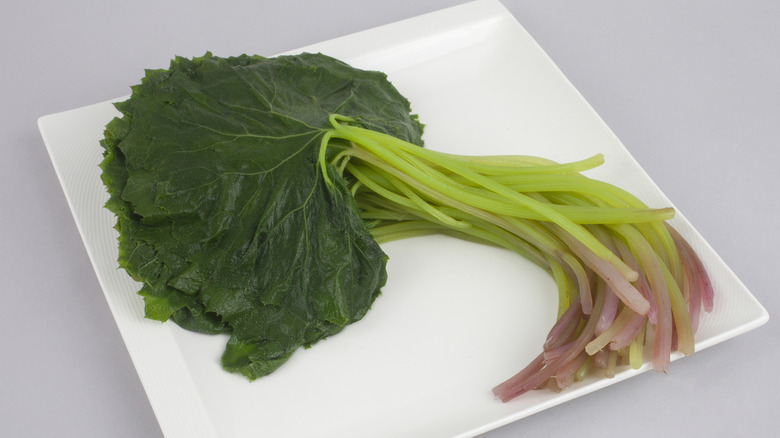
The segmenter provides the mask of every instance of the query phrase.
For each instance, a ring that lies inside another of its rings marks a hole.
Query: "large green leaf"
[[[120,266],[141,283],[147,317],[163,321],[172,319],[184,328],[202,332],[231,334],[222,362],[224,367],[253,379],[276,370],[299,346],[307,346],[340,330],[363,317],[386,281],[386,257],[364,226],[346,182],[331,170],[332,188],[325,184],[317,164],[319,145],[332,113],[353,117],[365,126],[421,145],[421,126],[411,114],[408,101],[378,72],[360,71],[325,55],[307,54],[269,58],[246,55],[223,59],[209,54],[195,59],[175,58],[168,69],[149,71],[128,100],[116,105],[123,115],[106,125],[102,178],[111,196],[106,205],[118,218]]]

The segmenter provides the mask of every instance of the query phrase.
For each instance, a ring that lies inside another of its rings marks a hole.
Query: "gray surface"
[[[0,97],[0,202],[0,271],[3,311],[0,320],[0,437],[153,437],[162,435],[92,270],[36,126],[39,116],[126,95],[146,67],[165,67],[171,55],[199,55],[208,50],[225,55],[249,52],[268,55],[461,3],[457,0],[207,1],[3,1],[0,5]],[[505,4],[537,40],[664,191],[774,316],[780,303],[776,290],[779,237],[774,225],[780,213],[776,167],[780,159],[780,3],[773,1],[562,1],[556,2],[505,0]],[[516,436],[585,437],[624,433],[633,436],[772,437],[780,425],[777,414],[780,386],[776,365],[780,357],[777,320],[772,318],[764,327],[674,363],[669,375],[646,374],[483,435],[492,438]]]

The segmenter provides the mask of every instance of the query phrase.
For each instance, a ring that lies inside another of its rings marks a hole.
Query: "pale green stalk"
[[[619,271],[628,277],[635,277],[636,273],[626,266],[622,261],[579,225],[569,220],[546,204],[538,202],[520,193],[514,191],[474,171],[452,159],[388,135],[365,129],[335,123],[333,136],[352,141],[369,150],[403,172],[408,174],[414,178],[423,181],[436,190],[450,196],[460,196],[464,192],[453,188],[454,183],[427,165],[423,164],[414,157],[426,159],[483,186],[487,189],[540,213],[558,225],[591,249],[594,253],[617,267]],[[383,144],[392,145],[398,150],[408,154],[402,157],[388,150]]]

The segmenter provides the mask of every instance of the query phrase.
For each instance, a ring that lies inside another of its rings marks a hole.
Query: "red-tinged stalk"
[[[615,245],[620,255],[627,264],[635,270],[640,273],[639,277],[634,284],[637,289],[648,301],[650,305],[650,308],[647,313],[648,320],[652,324],[656,324],[657,310],[654,298],[645,274],[640,268],[638,263],[634,255],[631,251],[621,239],[614,239]]]
[[[611,325],[614,320],[621,302],[620,297],[616,294],[611,286],[599,281],[598,286],[604,288],[605,300],[602,312],[598,316],[598,321],[596,327],[595,335],[598,336]],[[615,245],[614,240],[611,235],[607,232],[605,227],[592,225],[587,227],[600,241],[614,253],[619,254]],[[641,271],[631,268],[636,272],[641,275]]]
[[[687,356],[694,354],[694,339],[691,321],[686,303],[679,287],[672,275],[665,265],[661,264],[666,281],[674,324],[676,345],[673,346],[673,350],[679,351]]]
[[[601,334],[611,326],[617,314],[619,306],[621,302],[618,296],[614,292],[611,287],[604,285],[605,291],[605,302],[603,310],[598,316],[598,321],[596,326],[595,335],[598,336]]]
[[[612,350],[619,350],[629,346],[637,336],[647,321],[647,317],[630,312],[630,319],[624,326],[622,330],[621,330],[613,336],[609,344],[609,348]]]
[[[522,385],[542,370],[545,365],[543,354],[540,354],[530,362],[520,371],[510,378],[493,388],[493,393],[504,401],[508,401],[515,396],[511,396],[504,397],[501,395],[508,393],[514,389]],[[530,389],[526,389],[522,392],[526,392]]]
[[[575,380],[575,374],[585,362],[588,358],[588,355],[583,352],[578,355],[568,363],[560,367],[553,377],[557,385],[557,389],[563,389],[569,387]]]
[[[697,284],[691,260],[687,256],[684,251],[681,251],[681,259],[684,269],[683,295],[686,299],[691,325],[691,330],[695,333],[697,332],[702,305],[701,292]]]
[[[671,234],[672,228],[663,221],[671,217],[667,217],[658,221],[634,221],[633,224],[661,259],[663,264],[667,266],[678,283],[682,281],[683,276],[681,263],[677,245]],[[602,207],[606,206],[615,207],[627,206],[633,208],[648,208],[645,204],[629,193],[617,188],[608,191],[602,184],[604,191],[609,193],[611,197],[592,196],[584,197],[582,192],[571,194],[562,195],[568,202],[580,205],[584,203]]]
[[[629,225],[615,225],[616,230],[624,236],[629,247],[636,254],[636,258],[646,274],[657,308],[655,331],[655,337],[651,362],[654,370],[661,372],[667,372],[670,362],[673,322],[669,294],[664,273],[659,263],[658,255],[635,228]]]
[[[587,266],[595,272],[606,282],[625,305],[631,308],[638,313],[644,315],[650,310],[650,304],[625,276],[621,274],[615,266],[607,262],[592,252],[583,244],[572,237],[562,233],[561,237],[571,249],[584,263]],[[638,273],[635,279],[635,281],[638,277]]]
[[[713,308],[714,298],[714,292],[710,278],[701,260],[687,241],[681,236],[679,232],[672,227],[667,225],[667,228],[684,258],[687,260],[687,264],[692,275],[696,280],[695,282],[697,291],[700,295],[703,308],[705,312],[711,312]]]
[[[351,190],[374,238],[380,243],[399,238],[442,233],[502,247],[526,257],[550,273],[558,288],[558,317],[543,343],[543,352],[517,374],[494,388],[494,393],[504,402],[532,389],[547,388],[556,390],[569,386],[591,368],[603,368],[606,376],[614,376],[620,363],[626,361],[633,368],[641,367],[644,361],[644,345],[649,345],[652,368],[663,373],[668,369],[671,352],[676,348],[685,354],[693,353],[693,334],[698,325],[699,308],[712,309],[713,289],[702,263],[682,237],[664,222],[674,215],[672,208],[650,208],[628,192],[609,184],[588,178],[578,173],[600,165],[604,157],[599,155],[576,162],[561,164],[537,157],[513,156],[488,157],[455,155],[432,151],[377,132],[350,125],[352,119],[335,116],[331,120],[333,128],[323,138],[320,154],[323,177],[330,186],[329,172],[334,170],[354,183]],[[329,165],[323,161],[329,144],[334,138],[348,141],[338,143],[339,151]]]
[[[544,351],[548,351],[554,349],[567,342],[577,329],[583,315],[581,302],[575,300],[564,313],[556,322],[551,329],[543,346]]]
[[[512,384],[500,384],[493,389],[494,394],[503,401],[507,401],[520,395],[544,383],[558,372],[562,367],[566,365],[584,350],[585,346],[592,337],[595,330],[596,318],[589,318],[578,337],[571,343],[567,351],[559,356],[556,360],[539,367],[534,371],[530,371],[530,376],[520,379],[509,379],[516,382]],[[594,299],[594,313],[600,313],[604,300],[604,295],[596,291]]]
[[[559,358],[569,350],[571,344],[564,344],[551,348],[543,350],[543,356],[544,364],[548,364],[553,362]]]
[[[603,332],[599,334],[586,346],[585,351],[590,355],[594,354],[598,351],[603,349],[619,334],[623,331],[632,320],[634,315],[638,315],[641,319],[643,316],[637,314],[628,308],[624,308],[617,317]]]
[[[679,252],[678,247],[671,235],[670,231],[671,227],[666,222],[654,222],[652,223],[636,223],[635,226],[643,235],[655,250],[663,264],[667,266],[676,282],[679,283],[683,281],[682,265]]]
[[[606,369],[608,362],[609,354],[609,350],[602,349],[597,351],[592,355],[591,355],[594,367],[602,370]]]

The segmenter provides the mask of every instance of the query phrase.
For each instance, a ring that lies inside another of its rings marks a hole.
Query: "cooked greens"
[[[175,58],[168,69],[148,71],[141,84],[133,87],[130,99],[116,105],[122,116],[106,126],[102,177],[111,195],[106,206],[118,216],[120,266],[141,283],[147,318],[163,321],[171,319],[185,328],[208,333],[231,333],[222,361],[224,367],[253,379],[277,369],[299,346],[306,346],[335,333],[364,316],[386,280],[386,256],[368,232],[345,180],[333,173],[330,188],[321,177],[318,159],[320,140],[330,127],[329,116],[335,112],[354,117],[370,128],[420,145],[421,126],[410,113],[409,104],[381,73],[359,71],[333,59],[313,54],[268,59],[256,56],[221,58],[209,54],[195,59]]]
[[[503,247],[530,259],[551,274],[559,287],[559,318],[543,346],[543,352],[522,371],[493,390],[503,401],[550,382],[564,388],[594,367],[613,375],[622,357],[634,368],[643,364],[643,345],[652,344],[651,363],[657,371],[666,371],[673,349],[691,355],[700,310],[712,309],[713,291],[701,262],[683,237],[665,222],[675,214],[671,208],[651,209],[627,192],[579,173],[603,163],[601,155],[562,165],[539,157],[517,156],[486,157],[453,155],[422,148],[422,127],[407,101],[380,72],[361,71],[320,53],[270,58],[247,56],[221,58],[209,54],[195,59],[174,58],[169,69],[149,71],[128,100],[116,105],[123,115],[107,124],[104,141],[103,179],[111,196],[106,205],[117,217],[120,266],[141,283],[147,317],[162,321],[170,319],[192,331],[231,334],[221,361],[224,368],[254,379],[276,370],[299,347],[313,344],[363,317],[386,282],[386,257],[378,243],[431,233],[445,233]]]

